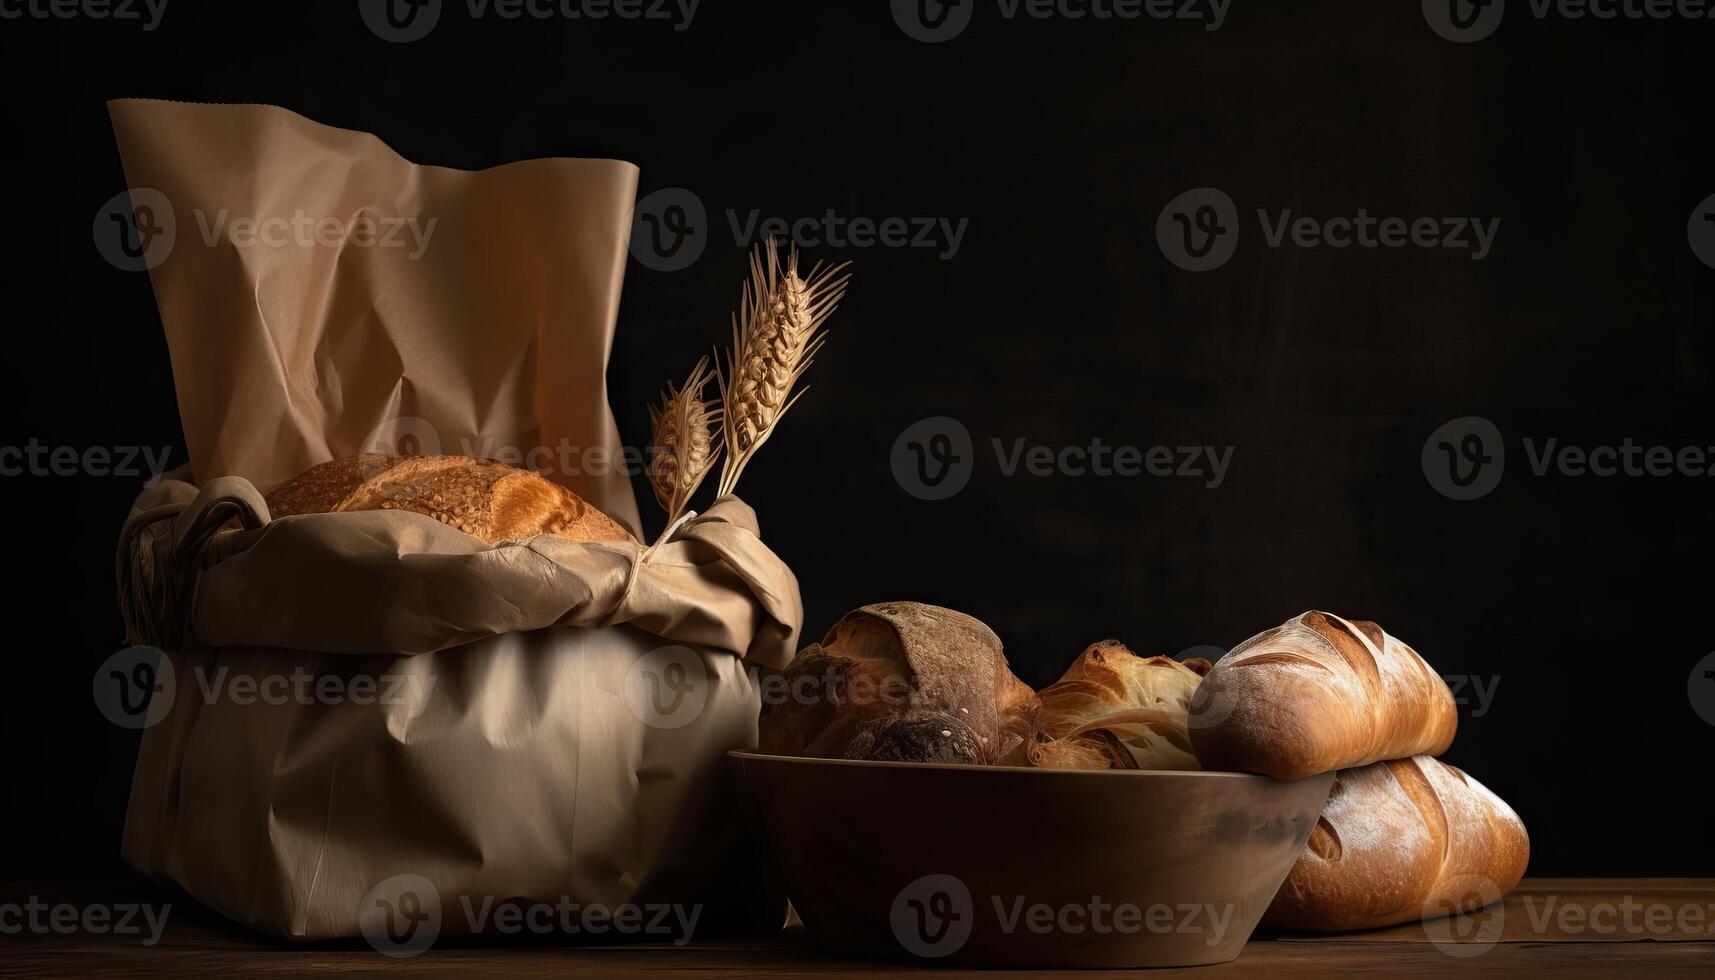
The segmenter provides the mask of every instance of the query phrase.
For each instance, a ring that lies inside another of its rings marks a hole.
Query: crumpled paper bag
[[[493,931],[495,906],[639,908],[641,921],[708,930],[778,922],[784,900],[763,869],[757,827],[724,768],[725,751],[755,745],[759,697],[746,662],[779,667],[791,657],[803,613],[794,576],[761,541],[753,511],[726,497],[653,549],[634,541],[575,543],[549,537],[490,545],[421,515],[392,511],[271,518],[258,488],[402,433],[441,440],[419,449],[469,453],[464,438],[520,448],[560,440],[618,450],[603,380],[628,234],[635,170],[622,162],[541,159],[472,174],[408,164],[371,136],[322,127],[277,108],[124,101],[111,106],[129,180],[170,200],[180,238],[153,271],[192,462],[142,492],[122,533],[116,569],[131,642],[163,647],[127,815],[123,852],[131,863],[255,929],[296,940],[364,936],[385,952],[408,953],[437,938]],[[285,216],[300,210],[338,216],[409,214],[442,219],[422,254],[342,241],[266,244],[234,216]],[[637,528],[628,477],[611,472],[546,473]],[[612,919],[596,941],[665,937]],[[186,221],[226,231],[186,243]]]
[[[151,244],[152,282],[169,346],[181,417],[195,480],[236,474],[266,489],[320,462],[364,451],[446,453],[550,464],[545,471],[637,534],[640,520],[627,473],[614,463],[623,447],[607,401],[605,372],[617,315],[637,179],[636,166],[614,160],[538,159],[472,172],[412,164],[372,135],[322,126],[277,106],[196,104],[126,99],[108,103],[133,201],[151,208],[147,226],[170,238]]]

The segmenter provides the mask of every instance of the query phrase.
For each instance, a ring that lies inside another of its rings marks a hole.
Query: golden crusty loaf
[[[1340,772],[1306,848],[1262,919],[1275,928],[1327,931],[1367,929],[1473,910],[1496,900],[1517,885],[1528,863],[1529,840],[1523,823],[1506,803],[1461,771],[1424,755]]]
[[[1311,611],[1247,640],[1217,662],[1197,690],[1190,709],[1190,734],[1196,756],[1205,769],[1257,772],[1288,780],[1422,754],[1439,755],[1450,746],[1458,723],[1454,700],[1445,682],[1416,652],[1372,622],[1349,621],[1327,613]]]
[[[912,602],[890,602],[862,607],[844,616],[821,641],[799,652],[765,701],[760,723],[760,750],[767,753],[816,757],[975,764],[1022,763],[1027,741],[1033,732],[1038,701],[1033,691],[1010,672],[999,638],[982,622],[953,610]]]
[[[1210,664],[1201,658],[1182,663],[1163,656],[1141,658],[1117,640],[1105,640],[1089,646],[1071,665],[1060,680],[1040,691],[1039,735],[1027,752],[1031,764],[1042,768],[1192,770],[1200,768],[1192,750],[1187,731],[1187,715],[1190,699]]]
[[[422,514],[491,543],[524,540],[543,533],[578,542],[631,539],[631,533],[571,491],[534,473],[492,460],[480,460],[459,456],[394,456],[363,454],[322,463],[271,490],[264,496],[272,518],[309,514],[390,509]]]

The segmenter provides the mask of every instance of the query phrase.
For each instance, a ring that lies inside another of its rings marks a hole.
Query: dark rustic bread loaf
[[[767,753],[832,758],[977,764],[1022,763],[1038,706],[1036,695],[1010,671],[999,638],[982,622],[956,611],[914,602],[890,602],[863,607],[844,616],[821,641],[799,652],[787,669],[775,696],[766,698],[760,724],[760,750]]]

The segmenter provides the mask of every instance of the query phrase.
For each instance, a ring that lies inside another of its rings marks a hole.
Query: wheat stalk
[[[699,360],[682,388],[669,382],[660,404],[649,406],[652,434],[650,481],[657,500],[667,513],[667,534],[671,531],[722,450],[721,428],[724,411],[712,402],[703,400],[702,393],[715,374],[706,355]]]
[[[776,243],[771,240],[751,255],[751,276],[743,287],[739,312],[733,317],[733,340],[724,369],[719,371],[724,407],[724,433],[727,450],[717,496],[732,494],[746,464],[772,433],[777,422],[804,392],[792,392],[827,336],[821,328],[845,294],[850,275],[842,275],[847,263],[825,268],[819,263],[804,277],[799,276],[797,248],[792,247],[785,270],[780,267]]]

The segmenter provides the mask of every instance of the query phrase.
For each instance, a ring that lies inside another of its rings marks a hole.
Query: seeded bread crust
[[[523,540],[545,533],[577,542],[632,539],[627,530],[569,490],[536,474],[497,461],[455,456],[394,457],[381,454],[362,454],[321,464],[274,488],[264,496],[273,519],[309,514],[378,510],[400,510],[424,515],[492,543]]]

